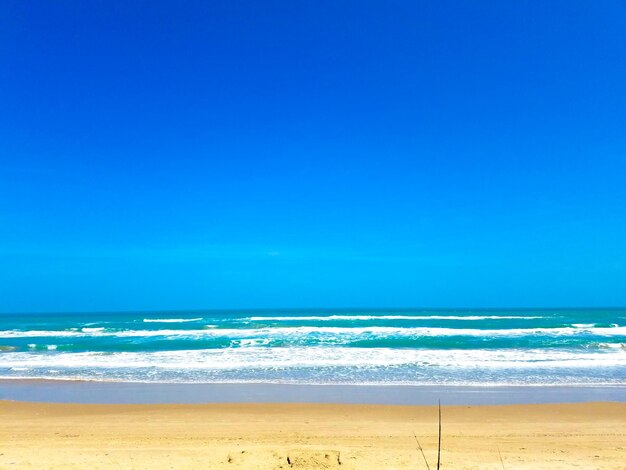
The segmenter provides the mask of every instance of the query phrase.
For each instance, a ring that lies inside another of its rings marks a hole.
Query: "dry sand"
[[[433,469],[436,459],[437,407],[364,405],[284,404],[145,405],[71,405],[0,402],[0,468],[75,469],[113,468],[126,469],[239,469],[329,469],[426,469],[413,437],[416,432]],[[506,469],[626,469],[626,403],[589,403],[583,404],[443,407],[442,469],[503,469],[498,454],[499,448]]]

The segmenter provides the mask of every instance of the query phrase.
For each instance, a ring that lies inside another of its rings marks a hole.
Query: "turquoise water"
[[[626,309],[527,310],[318,310],[152,312],[26,315],[0,315],[0,378],[35,378],[116,381],[212,383],[227,382],[464,385],[527,385],[584,384],[589,385],[626,384]]]

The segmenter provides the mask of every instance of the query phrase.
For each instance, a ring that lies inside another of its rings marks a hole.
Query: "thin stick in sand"
[[[439,420],[438,437],[438,449],[437,466],[437,470],[439,470],[440,466],[440,460],[441,440],[441,403],[439,399],[438,404],[438,416]]]
[[[428,470],[430,470],[430,468],[427,460],[423,451],[423,449],[419,442],[419,441],[415,433],[414,432],[414,437],[418,446],[418,448],[420,451],[425,463]]]

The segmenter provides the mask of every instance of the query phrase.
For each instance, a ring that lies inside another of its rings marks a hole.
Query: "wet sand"
[[[446,405],[485,405],[530,404],[626,401],[626,385],[616,386],[579,386],[575,385],[537,386],[471,386],[449,385],[367,385],[334,384],[330,385],[306,384],[236,383],[160,383],[81,381],[33,379],[0,379],[0,400],[10,400],[32,402],[102,404],[166,404],[241,403],[310,403],[355,404],[420,405],[435,405],[439,400]]]
[[[162,469],[208,468],[213,469],[307,469],[330,468],[353,469],[426,469],[412,434],[418,435],[432,469],[436,461],[437,408],[425,406],[299,404],[118,405],[53,404],[1,401],[0,406],[0,468],[82,469],[87,468]],[[576,404],[539,404],[492,406],[443,406],[442,469],[502,469],[498,449],[506,469],[574,468],[595,469],[626,469],[626,403],[580,403]]]

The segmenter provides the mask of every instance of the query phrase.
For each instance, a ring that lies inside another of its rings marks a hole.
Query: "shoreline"
[[[437,406],[418,406],[233,403],[229,404],[101,405],[30,403],[0,401],[0,418],[5,425],[0,428],[0,468],[93,469],[124,468],[160,469],[164,468],[263,469],[309,469],[328,468],[364,470],[426,468],[414,441],[417,436],[431,465],[436,461],[437,439]],[[442,406],[442,468],[501,469],[501,459],[506,469],[573,468],[615,469],[623,467],[623,456],[626,449],[626,403],[578,403],[493,406]]]
[[[392,405],[418,406],[436,404],[438,400],[447,405],[508,405],[607,402],[626,402],[626,385],[516,385],[496,386],[434,385],[370,385],[314,384],[232,383],[183,383],[112,382],[36,379],[0,379],[0,400],[26,402],[82,404],[166,404],[251,403],[286,403]]]

